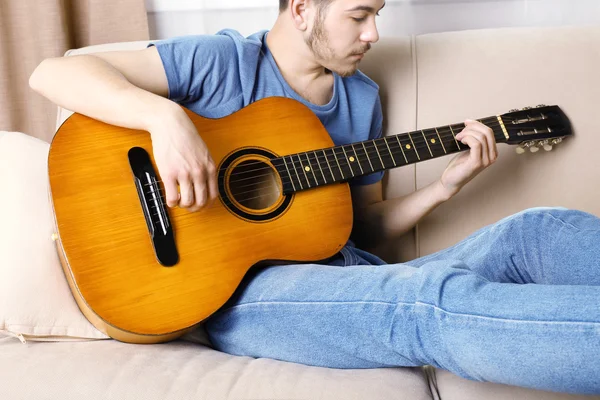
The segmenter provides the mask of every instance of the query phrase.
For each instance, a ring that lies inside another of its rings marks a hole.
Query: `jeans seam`
[[[229,308],[225,311],[228,311],[246,306],[261,305],[286,304],[297,304],[301,305],[316,304],[346,304],[350,303],[355,304],[379,304],[395,306],[401,305],[414,306],[420,305],[429,307],[447,314],[459,316],[483,319],[514,322],[525,323],[548,324],[575,324],[600,325],[600,322],[588,321],[560,321],[540,320],[536,321],[530,320],[523,320],[508,318],[495,317],[473,314],[468,314],[457,312],[449,311],[432,304],[418,301],[413,303],[405,302],[366,301],[260,301],[258,302],[250,302],[236,305]]]
[[[582,229],[554,215],[546,212],[545,215],[549,216],[553,219],[562,223],[579,231],[597,231],[594,229]]]

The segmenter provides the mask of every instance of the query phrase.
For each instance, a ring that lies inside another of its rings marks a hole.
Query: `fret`
[[[435,128],[434,130],[428,129],[430,130],[421,130],[428,144],[432,157],[438,157],[446,154],[442,146],[442,144],[437,134]]]
[[[403,148],[403,146],[399,138],[399,135],[395,135],[396,140],[398,144],[399,148],[401,151],[404,159],[407,165],[409,163]]]
[[[300,169],[301,169],[307,183],[309,189],[311,187],[310,182],[307,175],[301,160],[299,154],[295,155],[297,156],[299,164]]]
[[[416,155],[418,160],[420,161],[421,159],[413,140],[412,136],[411,135],[409,131],[408,136],[412,145],[412,149],[413,149]]]
[[[301,191],[303,188],[303,186],[301,181],[297,170],[294,162],[292,156],[289,156],[291,161],[291,166],[294,171],[297,178],[297,182],[299,185]],[[295,191],[298,191],[296,190],[298,189],[294,188]],[[286,163],[286,169],[287,167],[287,161]],[[284,163],[285,161],[285,156],[284,158]]]
[[[365,152],[365,155],[368,161],[371,168],[371,171],[374,172],[375,170],[373,166],[369,155],[367,149],[365,145],[365,142],[362,142],[362,146]]]
[[[435,128],[435,130],[441,145],[443,150],[445,154],[449,153],[447,152],[442,139],[437,128]]]
[[[343,151],[345,157],[351,172],[353,178],[356,175],[353,170],[352,165],[353,161],[349,158],[345,149],[343,145],[341,147]]]
[[[332,150],[334,157],[334,158],[336,162],[341,175],[342,179],[345,179],[342,169],[339,163],[339,161],[336,154],[335,153],[335,148],[332,149]]]
[[[348,161],[344,156],[343,151],[340,147],[334,147],[333,150],[336,160],[338,166],[342,175],[342,181],[346,181],[352,178],[354,175]]]
[[[387,141],[385,137],[384,136],[383,140],[385,143],[391,158],[392,158],[393,164],[395,168],[397,165],[395,160],[393,156],[393,154]]]
[[[452,130],[452,126],[449,126],[451,132],[455,142],[459,151],[462,150],[458,141],[457,141],[455,133],[453,129]]]
[[[402,147],[400,143],[394,135],[389,137],[385,137],[385,142],[388,148],[394,162],[394,166],[400,166],[404,165],[408,163],[404,157]]]
[[[438,130],[440,136],[442,140],[447,154],[453,153],[459,151],[458,145],[457,144],[452,133],[448,128],[440,127]]]
[[[421,130],[421,133],[426,144],[430,154],[432,158],[434,157],[430,147],[427,139],[423,130]]]
[[[290,190],[295,191],[295,187],[291,178],[291,176],[283,158],[274,158],[276,159],[271,159],[271,163],[276,169],[279,174],[282,184],[283,192],[287,194]],[[288,182],[285,181],[284,178],[290,181]]]
[[[319,156],[317,155],[316,151],[313,151],[314,156],[318,166],[323,179],[324,184],[326,184],[328,183],[324,173],[322,169],[321,164],[319,160]]]
[[[395,165],[395,160],[392,153],[389,151],[389,147],[385,138],[381,138],[374,141],[377,147],[379,156],[385,169],[393,168]]]
[[[377,145],[377,141],[375,140],[372,141],[374,146],[379,159],[381,163],[382,167],[385,167],[385,165],[383,161]]]
[[[361,174],[364,175],[364,172],[362,167],[360,163],[360,157],[358,155],[354,146],[354,144],[351,144],[352,149],[354,154],[356,158],[357,163],[361,171]]]
[[[402,148],[403,154],[408,164],[413,163],[419,161],[417,157],[417,153],[413,149],[413,143],[410,139],[408,134],[402,134],[396,136],[397,140]]]
[[[379,171],[384,169],[384,165],[377,148],[375,140],[371,140],[364,142],[366,147],[367,153],[369,156],[373,167],[373,171]]]
[[[330,164],[329,161],[327,154],[326,155],[325,150],[322,150],[325,160],[328,166],[328,168],[331,174],[332,178],[332,179],[335,183],[336,179],[333,173],[333,169],[332,169]]]
[[[307,170],[307,174],[313,178],[315,183],[313,186],[319,186],[320,184],[314,172],[314,166],[311,162],[310,158],[309,157],[309,153],[303,153],[308,163],[308,168],[310,169],[310,173],[309,174]]]

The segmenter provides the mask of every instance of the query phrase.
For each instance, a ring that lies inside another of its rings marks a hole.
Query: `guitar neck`
[[[408,165],[467,150],[468,146],[456,140],[456,135],[465,128],[465,124],[455,124],[394,135],[355,143],[288,155],[271,160],[281,176],[283,184],[283,194],[289,194],[300,191],[330,184],[348,181],[352,179],[385,170]],[[500,116],[495,116],[477,120],[492,129],[497,143],[507,142],[508,137],[504,124]]]

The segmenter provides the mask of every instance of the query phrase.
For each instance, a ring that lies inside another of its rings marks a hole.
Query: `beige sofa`
[[[600,216],[600,173],[594,152],[598,127],[595,121],[600,90],[600,27],[565,27],[561,28],[510,29],[452,32],[381,40],[363,62],[361,69],[380,84],[384,109],[386,134],[400,133],[504,113],[512,109],[543,104],[559,104],[572,121],[575,136],[549,152],[516,154],[513,146],[499,145],[499,161],[475,179],[456,197],[438,208],[400,241],[382,243],[375,251],[389,262],[398,262],[427,254],[453,244],[478,228],[523,209],[536,206],[563,206],[581,209]],[[111,340],[51,343],[29,342],[25,345],[11,337],[0,338],[0,399],[207,399],[324,399],[339,400],[362,399],[401,400],[558,399],[599,398],[543,392],[497,384],[469,381],[447,372],[430,368],[396,368],[365,370],[340,370],[311,367],[272,360],[231,356],[194,342],[194,337],[160,345],[130,345]],[[451,156],[442,158],[393,170],[384,178],[386,198],[403,195],[438,179]],[[145,41],[98,46],[70,51],[68,55],[107,50],[145,47]],[[59,110],[57,126],[70,114],[64,110]]]

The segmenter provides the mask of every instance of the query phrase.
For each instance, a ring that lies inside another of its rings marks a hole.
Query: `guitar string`
[[[253,171],[267,170],[272,171],[272,167],[263,167],[265,168],[261,168],[253,170],[245,171],[238,173],[231,174],[232,177],[234,175],[247,174]],[[237,179],[236,182],[238,182],[244,180],[254,179],[254,181],[257,177],[266,176],[272,176],[272,174],[265,174],[261,175],[255,175],[251,177],[247,178]],[[251,186],[260,185],[260,182],[254,182],[247,185],[238,186],[237,188],[242,188]],[[350,172],[353,176],[352,177],[353,179],[355,176],[353,169],[349,162],[348,161],[345,165],[345,166],[349,166]],[[314,187],[316,185],[311,185],[310,181],[312,180],[305,176],[306,180],[305,178],[308,188]],[[290,176],[289,178],[284,175],[278,173],[280,171],[277,171],[277,176],[278,174],[282,179],[282,183],[286,184],[283,182],[283,178],[287,178],[291,180],[294,178]],[[267,194],[265,195],[261,195],[256,197],[248,198],[250,199],[245,199],[246,201],[266,196],[270,196],[272,194]],[[159,185],[158,188],[160,192],[161,199],[164,201],[164,196],[162,188]],[[256,189],[254,190],[246,191],[238,193],[236,194],[239,195],[245,194],[249,193],[252,193],[256,191]],[[313,176],[313,180],[319,187],[319,180],[315,177],[317,176]],[[325,178],[322,170],[318,171],[323,174],[323,176],[325,184],[328,184],[327,179]],[[257,164],[259,163],[265,165],[263,162],[258,161],[258,162],[246,164],[246,165]],[[294,164],[298,163],[302,166],[303,161],[301,160],[299,161],[294,161]],[[270,187],[275,187],[279,192],[279,185],[275,184],[274,186],[267,186]],[[470,148],[466,145],[464,144],[462,145],[467,147],[461,150],[466,150]],[[431,146],[422,146],[419,148],[424,149],[425,147],[429,148]],[[373,154],[378,153],[376,149],[375,151],[370,153]],[[344,162],[344,159],[339,159],[336,161],[340,161]],[[367,172],[367,174],[373,173],[375,171],[370,171],[372,172]],[[400,152],[396,151],[396,155],[400,154]],[[338,158],[334,155],[331,155],[335,158],[333,159]],[[300,177],[300,182],[304,181]],[[446,135],[446,137],[450,137],[450,135]],[[160,182],[160,180],[156,180],[156,182]],[[362,173],[361,176],[366,174]],[[413,132],[417,134],[419,133],[417,132]],[[421,141],[424,143],[425,141],[426,140]],[[369,155],[369,152],[365,153]],[[296,168],[295,164],[293,168]],[[452,134],[453,138],[454,140],[454,134],[453,136]],[[320,164],[320,161],[317,162]],[[314,170],[311,172],[314,173]],[[438,127],[438,131],[439,133],[439,129]],[[356,150],[354,150],[357,154]],[[384,156],[386,155],[384,152]],[[151,184],[147,184],[145,185],[149,185]],[[423,134],[426,136],[428,135]],[[498,125],[500,125],[499,122]],[[415,147],[417,147],[416,144]],[[394,154],[393,151],[392,154]],[[344,145],[347,146],[349,145]],[[362,148],[361,151],[362,153]],[[356,164],[355,167],[356,169]]]
[[[304,167],[312,167],[315,160],[318,162],[318,166],[321,167],[319,173],[322,167],[326,170],[336,170],[329,165],[326,167],[322,164],[322,160],[326,159],[327,162],[331,162],[335,166],[338,162],[342,166],[347,168],[352,175],[355,176],[354,169],[361,167],[359,159],[358,164],[354,164],[354,168],[352,168],[352,164],[343,157],[340,158],[341,154],[327,154],[326,152],[324,157],[316,152],[323,152],[321,150],[339,149],[343,146],[338,146],[328,149],[319,149],[310,151],[303,153],[299,153],[286,156],[277,158],[282,160],[287,164],[293,164],[293,168],[297,171],[299,169],[304,173]],[[411,154],[413,149],[422,150],[426,149],[430,150],[433,146],[428,144],[423,145],[425,142],[422,136],[418,135],[412,140],[421,144],[419,147],[416,142],[413,148],[411,145],[411,149],[402,150],[398,151],[400,148],[391,151],[391,152],[384,149],[379,150],[379,145],[375,151],[375,143],[373,143],[373,150],[369,149],[365,153],[363,148],[359,145],[356,149],[352,144],[343,145],[344,147],[352,147],[353,150],[345,149],[352,155],[359,157],[366,155],[370,159],[373,157],[374,161],[378,159],[374,157],[398,158],[393,156],[406,155],[407,152]],[[230,174],[230,176],[240,175],[260,171],[271,171],[274,169],[269,166],[258,168]],[[245,163],[244,166],[257,165],[268,165],[263,161],[254,161],[256,162]],[[253,175],[253,177],[237,179],[237,181],[252,179],[256,177],[266,176],[271,174],[264,174],[262,175]],[[306,154],[310,155],[310,163],[298,157],[303,154],[306,155]],[[459,151],[464,151],[470,149],[467,144],[461,143],[464,147],[456,149]],[[438,155],[434,155],[434,158],[456,153],[456,150],[453,149],[451,153],[442,154]],[[398,143],[392,141],[391,145],[395,146],[399,144]],[[425,153],[426,158],[424,160],[432,159]],[[367,174],[375,172],[370,167],[371,171],[366,173]],[[450,142],[451,145],[456,145],[456,142]],[[289,178],[285,175],[281,175],[282,178]],[[409,165],[403,163],[399,166]],[[413,163],[419,161],[417,160],[408,163]],[[162,182],[162,180],[156,180],[156,182]],[[220,171],[226,169],[221,167]],[[317,168],[312,168],[313,172]],[[152,185],[150,184],[145,184],[145,186]],[[370,140],[369,142],[374,142],[374,140]],[[295,155],[297,159],[292,158]],[[288,158],[284,160],[284,157],[290,157]],[[355,145],[358,143],[352,143]],[[362,164],[365,164],[364,160]],[[365,173],[361,173],[362,176]],[[324,181],[327,181],[326,177]]]
[[[259,185],[262,183],[255,178],[267,176],[273,176],[273,174],[262,174],[260,175],[254,175],[250,177],[237,179],[234,181],[237,183],[246,180],[253,180],[253,182],[247,185],[237,186],[238,189],[251,186]],[[302,183],[306,182],[308,184],[308,188],[312,188],[316,186],[311,184],[311,180],[315,182],[317,186],[320,186],[316,173],[313,179],[309,179],[305,175],[305,179],[299,178]],[[241,172],[236,174],[231,174],[231,176],[236,175],[246,174],[252,171],[268,170],[273,171],[270,167]],[[275,188],[278,193],[281,193],[281,187],[275,183],[274,185],[269,185],[262,188],[263,189],[269,188],[270,189]],[[237,196],[255,192],[259,189],[253,189],[236,193]],[[245,199],[245,201],[251,200],[267,196],[271,196],[273,194],[265,194]],[[163,201],[165,201],[165,196],[162,188],[158,186],[159,193]],[[276,175],[281,178],[284,185],[283,178],[286,178],[292,180],[292,178],[281,174],[277,171]],[[326,185],[335,182],[327,182],[327,178],[323,178]],[[375,172],[373,171],[366,173],[369,174]],[[319,170],[319,172],[324,174],[322,170]],[[468,148],[462,149],[467,151]],[[354,171],[350,168],[352,173]],[[346,166],[349,166],[347,162]],[[158,179],[156,182],[160,182]]]
[[[365,154],[364,149],[359,146],[357,148],[361,153],[369,158],[382,156],[389,156],[389,154],[395,156],[404,155],[408,152],[412,154],[411,150],[416,149],[419,153],[424,150],[430,151],[431,147],[436,145],[438,146],[441,144],[435,143],[429,144],[429,142],[425,142],[423,135],[428,136],[431,135],[430,139],[434,139],[438,136],[431,133],[424,133],[419,135],[420,131],[413,132],[410,132],[415,134],[413,139],[414,147],[411,142],[411,148],[404,150],[404,146],[400,151],[394,149],[391,153],[384,148],[380,152],[378,147],[374,142],[376,140],[380,140],[380,138],[364,142],[372,142],[374,147],[368,149]],[[278,157],[287,163],[293,163],[295,169],[296,168],[302,167],[308,162],[301,160],[297,160],[292,157],[294,155],[308,154],[312,156],[312,160],[315,160],[314,154],[309,153],[322,152],[321,150],[330,150],[334,152],[339,149],[343,151],[342,147],[348,151],[352,151],[350,149],[346,149],[346,147],[355,147],[352,145],[359,145],[363,142],[356,142],[348,144],[324,149],[318,149],[312,150],[302,153],[300,153]],[[343,159],[336,157],[339,154],[329,154],[325,153],[325,157],[317,153],[316,158],[319,164],[324,160],[331,162],[341,161],[345,163],[344,166],[351,165]],[[450,130],[447,134],[439,135],[445,139],[450,139],[449,145],[453,146],[456,145],[455,137]],[[270,170],[270,167],[262,167],[254,170],[250,170],[238,173],[240,174],[264,170]],[[254,161],[256,162],[245,163],[244,166],[256,165],[260,164],[265,165],[264,161]],[[459,151],[470,149],[467,145],[461,142],[459,143],[466,147],[464,149],[458,148]],[[392,140],[391,145],[395,147],[398,143]],[[395,136],[389,136],[385,138],[388,140]],[[457,151],[452,151],[452,153],[448,153],[449,155]],[[290,158],[284,160],[285,156]],[[219,171],[226,169],[222,167]],[[358,153],[355,148],[353,151]],[[440,154],[441,157],[446,154]],[[429,157],[425,158],[429,160]],[[162,182],[159,179],[158,182]],[[236,175],[237,173],[231,174]]]
[[[252,190],[242,191],[243,192],[234,193],[234,196],[240,196],[244,194],[253,193],[258,191],[267,189],[272,190],[274,189],[278,197],[282,195],[282,187],[276,183]],[[252,179],[255,181],[248,185],[243,185],[236,188],[248,187],[256,185],[260,186],[261,182],[256,180],[257,177],[268,176],[274,176],[271,174],[264,174],[260,175],[255,175],[251,177],[247,178],[237,179],[236,182]],[[240,200],[237,201],[241,203],[269,196],[273,196],[273,192],[260,195],[256,196]],[[166,199],[162,188],[158,185],[159,196],[164,203],[166,203]],[[308,189],[315,187],[310,185],[310,179],[304,179],[308,184]],[[276,174],[281,178],[287,178],[286,176],[278,173]],[[320,186],[317,178],[316,180],[317,186]],[[268,169],[272,171],[272,168],[262,168],[264,169]],[[325,184],[328,184],[327,180],[325,178]],[[150,208],[156,208],[154,205]],[[299,181],[303,181],[301,177]],[[222,197],[219,193],[219,197],[223,198]],[[156,213],[152,215],[159,215]],[[242,173],[248,173],[247,171]],[[161,182],[157,180],[156,182]]]

